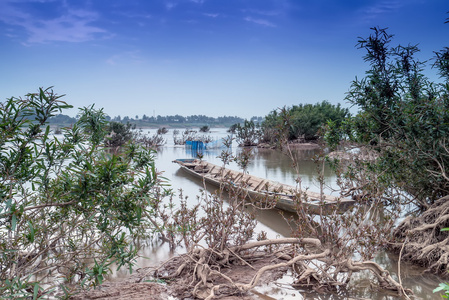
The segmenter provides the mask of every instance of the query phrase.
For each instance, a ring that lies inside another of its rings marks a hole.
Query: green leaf
[[[444,291],[442,290],[447,291],[444,293],[448,294],[449,292],[449,284],[445,283],[440,283],[438,287],[433,290],[433,293],[439,292],[440,291]]]
[[[15,214],[13,214],[11,222],[11,230],[14,231],[16,227],[17,222],[17,218]]]
[[[48,137],[50,130],[50,126],[47,126],[46,129],[44,136],[44,141],[43,139],[44,143]]]
[[[35,232],[33,225],[30,220],[29,222],[28,220],[28,223],[30,231],[29,237],[29,241],[32,243],[34,242]]]
[[[449,231],[449,228],[442,228],[441,231]]]
[[[34,285],[33,300],[36,300],[38,295],[39,289],[39,285],[40,284],[36,283]]]
[[[439,284],[441,285],[439,286],[433,290],[433,293],[440,292],[438,291],[444,290],[444,286],[440,286],[443,284]]]

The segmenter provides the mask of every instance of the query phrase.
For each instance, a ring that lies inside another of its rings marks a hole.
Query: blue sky
[[[324,100],[345,105],[344,97],[355,77],[362,77],[368,67],[363,61],[364,51],[356,49],[357,37],[368,37],[372,26],[387,27],[394,36],[393,44],[419,44],[421,59],[426,60],[433,56],[433,52],[448,46],[449,24],[444,24],[449,6],[448,0],[353,0],[349,1],[335,0],[64,0],[0,0],[0,99],[24,95],[41,87],[53,86],[57,94],[66,94],[65,100],[76,107],[87,106],[94,103],[111,116],[174,115],[202,114],[215,117],[224,115],[245,117],[262,116],[279,107],[303,103],[314,103]],[[75,109],[66,114],[76,115]]]

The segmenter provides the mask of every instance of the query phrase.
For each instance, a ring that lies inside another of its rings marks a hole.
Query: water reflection
[[[405,287],[412,289],[414,293],[423,299],[442,299],[431,291],[443,280],[440,277],[433,274],[426,273],[422,267],[407,262],[401,261],[401,279]],[[376,258],[376,262],[389,271],[394,279],[398,279],[397,273],[399,256],[397,254],[389,252],[380,252]]]
[[[263,230],[269,234],[270,238],[274,238],[279,236],[286,237],[291,236],[291,226],[287,223],[286,219],[290,219],[293,215],[292,213],[284,212],[277,209],[264,209],[266,210],[257,209],[249,203],[246,207],[247,211],[255,215],[260,225],[257,227],[258,231]],[[193,184],[195,184],[198,190],[205,189],[208,193],[213,194],[218,189],[211,185],[205,185],[203,181],[196,177],[192,176],[181,169],[174,173],[176,177],[185,178],[189,178]],[[189,205],[193,206],[198,203],[196,198],[189,197],[187,203]],[[226,204],[231,202],[229,198],[227,194],[222,195]],[[183,194],[186,194],[184,190],[183,189]],[[282,216],[283,213],[285,220]]]

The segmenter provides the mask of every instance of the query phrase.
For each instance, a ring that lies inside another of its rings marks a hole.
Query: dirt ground
[[[71,300],[94,299],[135,299],[139,300],[180,299],[186,299],[184,300],[194,299],[188,291],[193,289],[193,286],[189,286],[189,281],[182,277],[165,284],[157,283],[150,275],[155,268],[144,268],[136,270],[138,271],[131,275],[124,280],[119,282],[105,282],[94,290],[84,292],[72,297]],[[277,263],[277,258],[266,258],[251,263],[252,268],[247,265],[234,265],[229,268],[220,270],[225,274],[231,278],[234,282],[246,283],[250,282],[257,270],[267,264]],[[259,285],[267,284],[274,281],[283,276],[287,269],[285,268],[265,272],[260,281]],[[222,296],[218,299],[225,300],[253,300],[262,298],[251,293],[244,295]],[[217,279],[212,283],[217,284],[221,284],[225,283],[221,279]]]
[[[170,299],[169,293],[167,287],[157,283],[151,282],[130,283],[128,282],[107,282],[93,290],[82,293],[71,298],[76,300],[87,299],[126,299],[149,300]]]

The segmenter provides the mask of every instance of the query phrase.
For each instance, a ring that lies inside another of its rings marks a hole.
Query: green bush
[[[149,231],[155,229],[157,217],[153,215],[163,194],[162,183],[155,169],[152,151],[130,144],[119,154],[108,154],[101,145],[105,136],[106,121],[104,113],[91,107],[81,109],[78,121],[69,129],[62,129],[63,137],[57,138],[50,135],[50,128],[47,122],[50,117],[70,106],[49,88],[28,95],[23,99],[13,97],[0,104],[0,291],[2,298],[40,297],[50,293],[56,289],[69,295],[79,288],[88,288],[101,283],[105,275],[111,272],[110,267],[113,263],[119,268],[123,266],[131,268],[138,250],[132,242],[135,238],[147,236]],[[45,288],[39,284],[46,281]]]
[[[135,129],[135,124],[134,126],[129,123],[124,124],[120,122],[110,121],[106,129],[108,134],[105,139],[105,145],[109,147],[118,147],[122,146],[132,139],[133,137],[132,129]]]
[[[423,73],[425,64],[414,57],[419,50],[418,47],[413,45],[392,47],[390,44],[393,36],[387,33],[385,29],[373,28],[373,33],[366,39],[360,38],[358,47],[367,52],[363,59],[371,65],[365,77],[354,81],[346,99],[360,110],[359,114],[340,124],[330,124],[330,130],[326,136],[331,146],[336,146],[340,141],[344,141],[367,147],[376,152],[378,160],[369,167],[378,174],[379,183],[384,183],[390,187],[396,187],[407,193],[407,197],[419,202],[422,207],[426,207],[437,199],[447,195],[449,191],[449,182],[445,168],[449,163],[449,109],[449,48],[436,53],[434,64],[442,78],[442,83],[431,82]]]
[[[239,145],[247,147],[248,146],[256,146],[258,142],[259,138],[259,129],[253,121],[251,121],[245,120],[243,124],[244,125],[237,124],[236,129],[235,127],[236,133],[236,140]]]
[[[320,134],[320,129],[330,121],[339,124],[350,116],[348,108],[342,108],[340,104],[336,105],[331,104],[324,100],[323,102],[315,104],[302,104],[284,108],[280,112],[276,110],[267,115],[264,122],[262,124],[262,131],[271,132],[267,137],[268,141],[271,136],[276,136],[275,132],[281,128],[283,130],[288,129],[288,140],[302,139],[305,140],[313,140],[318,138]]]

